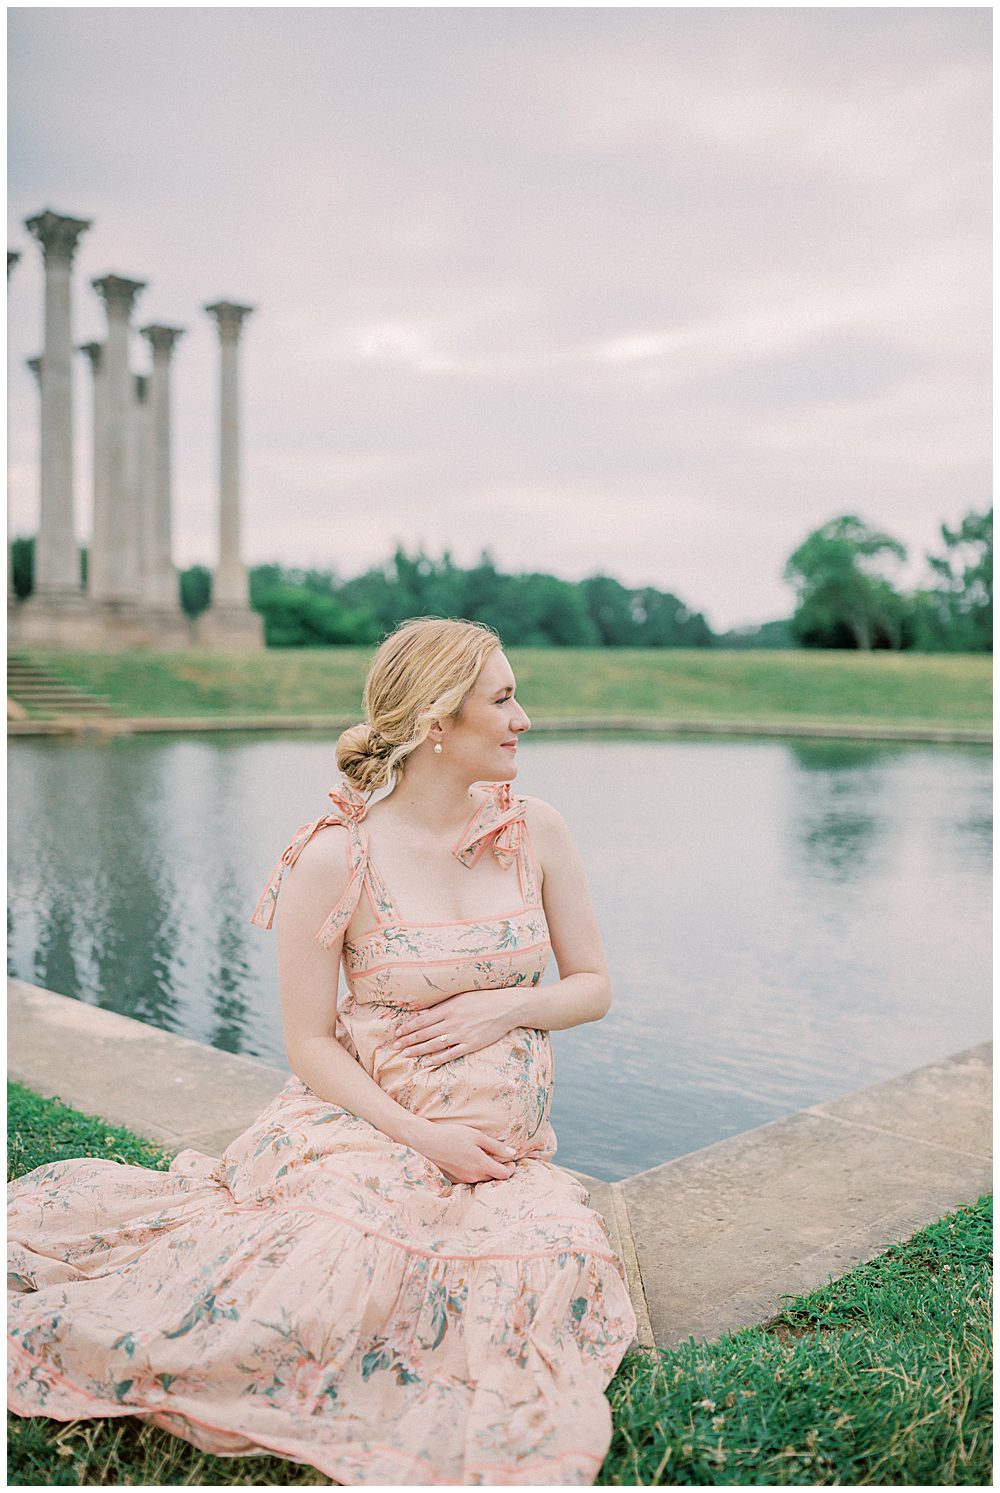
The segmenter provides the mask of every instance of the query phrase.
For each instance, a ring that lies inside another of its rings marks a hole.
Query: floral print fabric
[[[252,920],[270,927],[283,873],[313,833],[329,823],[348,825],[350,884],[317,936],[348,926],[364,889],[380,926],[343,950],[348,996],[338,1015],[338,1038],[384,1089],[413,1112],[475,1125],[515,1146],[518,1162],[509,1180],[454,1185],[423,1155],[317,1095],[295,1076],[219,1160],[188,1149],[164,1173],[85,1158],[41,1167],[12,1185],[9,1233],[9,1402],[16,1413],[68,1419],[137,1414],[217,1455],[270,1452],[313,1465],[340,1484],[588,1484],[596,1477],[611,1437],[610,1412],[604,1392],[636,1330],[620,1263],[582,1185],[552,1162],[556,1139],[549,1122],[554,1068],[548,1032],[518,1028],[487,1048],[431,1070],[386,1045],[411,1010],[445,994],[539,982],[550,948],[523,806],[506,784],[492,786],[453,852],[469,866],[490,846],[500,865],[517,866],[525,906],[514,916],[452,924],[405,924],[368,854],[364,799],[347,785],[330,793],[336,810],[297,831],[264,890]]]

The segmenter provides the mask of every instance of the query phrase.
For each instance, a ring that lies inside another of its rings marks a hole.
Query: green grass
[[[112,1125],[97,1117],[83,1115],[55,1100],[44,1098],[19,1083],[8,1083],[8,1148],[7,1165],[8,1181],[44,1164],[83,1155],[100,1157],[161,1170],[168,1168],[171,1158],[160,1146],[121,1127]]]
[[[626,1359],[611,1389],[616,1431],[600,1483],[654,1485],[787,1484],[991,1485],[992,1397],[992,1194],[928,1226],[830,1285],[796,1299],[765,1325],[725,1336],[708,1346],[691,1342],[667,1354]]]
[[[789,1299],[785,1309],[764,1325],[655,1354],[632,1350],[607,1390],[615,1421],[612,1445],[597,1482],[606,1485],[991,1485],[992,1194],[986,1194],[813,1293]],[[217,1459],[131,1417],[67,1423],[10,1416],[9,1421],[9,1482],[14,1485],[199,1485],[254,1486],[328,1483],[318,1471],[271,1457]],[[9,1085],[10,1174],[68,1155],[101,1155],[163,1168],[170,1158],[150,1143],[18,1086]]]
[[[761,650],[704,650],[512,649],[509,656],[518,680],[518,696],[527,712],[546,719],[584,715],[636,715],[677,720],[723,721],[776,724],[803,722],[989,728],[991,720],[992,656]],[[258,654],[164,653],[73,654],[33,652],[31,657],[68,682],[109,698],[121,716],[307,715],[360,717],[363,680],[372,649],[347,647],[326,649],[270,650]]]

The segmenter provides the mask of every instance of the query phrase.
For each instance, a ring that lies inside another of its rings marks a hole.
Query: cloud
[[[918,548],[933,545],[940,522],[988,500],[990,13],[972,9],[172,9],[12,11],[10,30],[10,243],[25,250],[9,286],[11,506],[15,529],[27,531],[37,510],[37,396],[22,361],[41,349],[41,260],[20,221],[46,204],[95,219],[77,255],[74,340],[101,337],[104,318],[88,280],[112,267],[149,282],[136,317],[188,327],[174,359],[177,554],[183,562],[214,557],[218,345],[202,306],[221,294],[255,305],[241,341],[246,558],[359,567],[384,559],[397,538],[473,558],[488,544],[502,564],[578,576],[600,568],[632,584],[663,584],[721,625],[785,612],[784,558],[809,528],[852,508]],[[76,372],[77,490],[81,533],[89,521],[89,388],[82,358]]]

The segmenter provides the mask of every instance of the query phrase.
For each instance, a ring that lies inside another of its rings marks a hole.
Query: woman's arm
[[[330,911],[344,894],[348,882],[347,831],[343,826],[327,826],[306,844],[294,865],[285,872],[278,907],[278,959],[285,1048],[291,1069],[320,1097],[356,1114],[396,1141],[418,1147],[419,1119],[385,1093],[336,1038],[337,989],[344,931],[326,948],[315,937]]]
[[[611,1005],[611,982],[597,919],[583,864],[566,821],[558,810],[542,800],[529,797],[526,818],[543,877],[542,900],[560,980],[549,986],[516,987],[504,993],[510,997],[511,1025],[553,1030],[564,1029],[604,1017]]]
[[[344,933],[325,947],[315,935],[343,896],[348,882],[346,829],[329,825],[306,844],[293,866],[286,871],[281,890],[278,917],[278,958],[285,1047],[291,1069],[318,1097],[364,1119],[389,1138],[421,1152],[455,1182],[505,1179],[512,1173],[512,1147],[474,1127],[417,1116],[391,1098],[336,1039],[338,977]]]
[[[436,1067],[462,1053],[479,1050],[518,1026],[557,1031],[602,1018],[611,1006],[611,983],[596,916],[582,862],[563,815],[542,800],[528,797],[526,815],[543,877],[542,900],[560,980],[548,986],[519,986],[458,993],[409,1018],[401,1027],[393,1046],[424,1058],[429,1067]]]

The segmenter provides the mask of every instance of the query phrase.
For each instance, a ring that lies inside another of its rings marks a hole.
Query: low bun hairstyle
[[[404,622],[380,644],[369,666],[363,697],[365,720],[340,734],[335,757],[341,774],[360,792],[374,792],[405,771],[405,758],[426,739],[433,721],[458,716],[488,656],[502,645],[498,634],[487,625],[462,619],[419,617]]]

